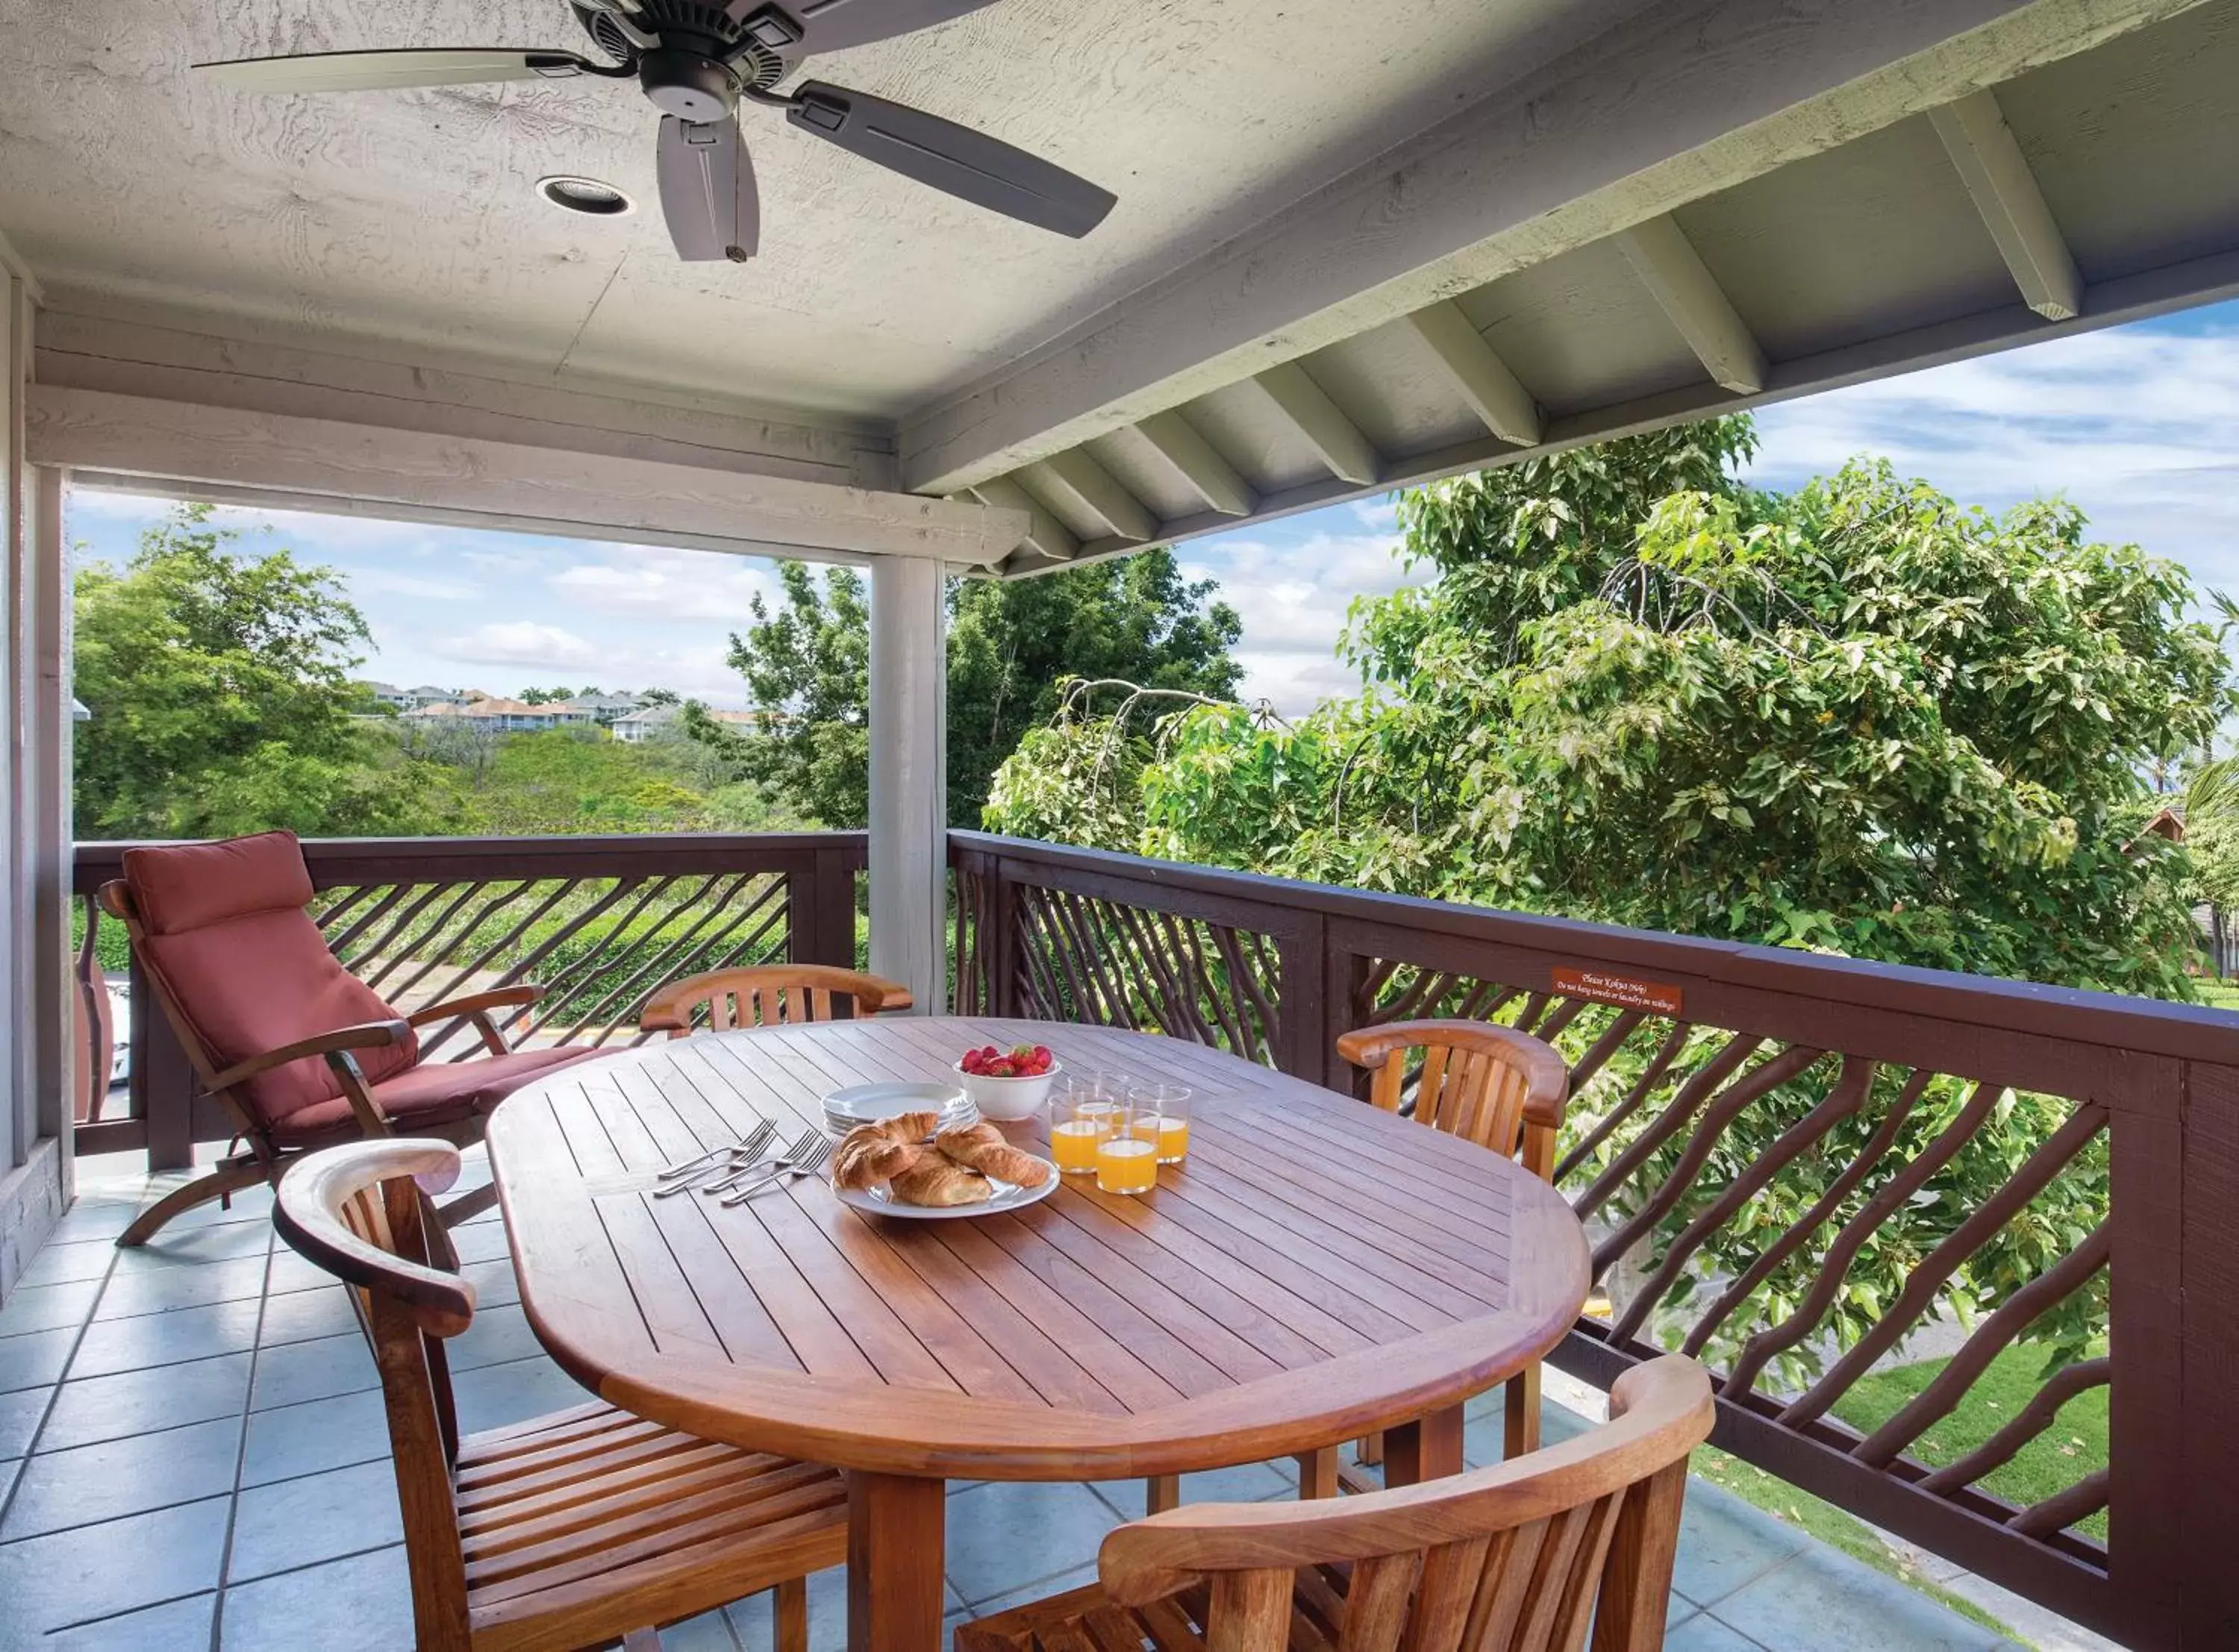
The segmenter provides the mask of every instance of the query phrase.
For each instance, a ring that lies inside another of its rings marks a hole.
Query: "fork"
[[[751,1178],[774,1175],[801,1161],[829,1140],[821,1128],[813,1127],[804,1130],[799,1138],[776,1157],[734,1169],[732,1172],[714,1181],[699,1184],[699,1191],[711,1196],[728,1191]]]
[[[726,1206],[736,1205],[781,1183],[819,1173],[831,1159],[835,1147],[828,1138],[819,1141],[806,1155],[792,1162],[754,1167],[768,1173],[725,1195],[720,1202]]]
[[[663,1170],[657,1174],[662,1184],[654,1189],[655,1198],[665,1198],[688,1189],[708,1177],[724,1178],[752,1166],[766,1151],[776,1135],[776,1125],[765,1118],[752,1132],[733,1146],[714,1150]]]

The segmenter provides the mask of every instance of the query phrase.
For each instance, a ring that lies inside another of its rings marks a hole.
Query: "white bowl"
[[[1062,1063],[1053,1059],[1049,1072],[1030,1077],[1002,1077],[967,1072],[959,1064],[952,1068],[957,1083],[962,1086],[984,1118],[1013,1123],[1033,1116],[1045,1104],[1056,1078],[1063,1071]]]

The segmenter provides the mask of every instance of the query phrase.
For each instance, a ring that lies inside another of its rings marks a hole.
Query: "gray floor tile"
[[[1257,1502],[1296,1495],[1296,1470],[1287,1458],[1279,1463],[1251,1463],[1182,1476],[1180,1492],[1185,1503]],[[1094,1489],[1124,1521],[1142,1518],[1146,1511],[1146,1486],[1143,1479],[1097,1483]]]
[[[1691,1483],[1682,1522],[1673,1585],[1686,1600],[1698,1606],[1711,1606],[1803,1549],[1809,1540],[1800,1532],[1720,1489],[1698,1482]]]
[[[194,1308],[226,1301],[254,1299],[262,1290],[264,1264],[259,1257],[226,1261],[153,1267],[114,1274],[96,1309],[95,1318],[104,1319]]]
[[[973,1604],[1093,1562],[1104,1536],[1121,1521],[1111,1507],[1085,1485],[989,1482],[947,1500],[947,1575],[962,1600]]]
[[[229,1493],[233,1487],[241,1441],[239,1419],[227,1418],[154,1434],[136,1436],[33,1456],[25,1466],[0,1531],[0,1543],[98,1523]]]
[[[270,1257],[268,1291],[275,1295],[316,1288],[335,1284],[335,1277],[290,1250],[283,1243],[275,1246]]]
[[[165,1233],[204,1227],[248,1224],[269,1224],[275,1198],[270,1186],[257,1186],[236,1191],[226,1203],[213,1201],[185,1212],[166,1225]]]
[[[541,1355],[543,1351],[518,1305],[506,1305],[480,1310],[467,1331],[449,1342],[447,1350],[454,1373]]]
[[[375,1462],[245,1489],[237,1497],[229,1582],[242,1582],[401,1541],[402,1529],[393,1471],[387,1463]]]
[[[117,1272],[142,1271],[158,1267],[262,1257],[273,1244],[269,1224],[250,1221],[213,1226],[183,1226],[175,1221],[143,1245],[117,1251]]]
[[[73,1242],[50,1242],[44,1245],[17,1281],[21,1286],[33,1287],[74,1281],[98,1280],[108,1273],[116,1251],[112,1241],[103,1238]]]
[[[40,1643],[40,1652],[179,1652],[179,1649],[207,1647],[217,1597],[212,1591],[59,1631]]]
[[[347,1334],[360,1334],[358,1320],[344,1286],[331,1284],[324,1288],[266,1297],[258,1337],[259,1345],[269,1346]]]
[[[226,1590],[220,1636],[223,1652],[300,1652],[315,1647],[320,1652],[391,1652],[415,1643],[409,1572],[402,1544]]]
[[[73,1327],[0,1338],[0,1393],[52,1385],[60,1379],[78,1333]]]
[[[463,1264],[460,1273],[475,1290],[478,1310],[519,1301],[518,1284],[509,1260]]]
[[[259,1353],[250,1408],[256,1410],[317,1400],[377,1386],[380,1377],[364,1337],[354,1331],[346,1335],[264,1349]]]
[[[548,1358],[541,1357],[455,1373],[453,1385],[462,1432],[471,1433],[509,1425],[542,1414],[584,1403],[593,1397]]]
[[[51,1387],[21,1390],[0,1395],[0,1460],[26,1455],[30,1450],[35,1435],[54,1392]]]
[[[1761,1652],[1758,1643],[1744,1635],[1708,1612],[1697,1613],[1677,1624],[1667,1632],[1664,1652]]]
[[[240,1481],[245,1487],[370,1461],[387,1460],[391,1450],[383,1398],[378,1389],[302,1404],[251,1413]]]
[[[719,1609],[666,1627],[660,1631],[661,1652],[740,1652],[740,1643],[727,1616]]]
[[[96,1321],[87,1329],[69,1369],[71,1378],[100,1376],[247,1351],[254,1343],[261,1304],[252,1298],[167,1312]]]
[[[843,1652],[847,1643],[846,1570],[836,1567],[810,1575],[808,1583],[809,1652]],[[726,1609],[744,1652],[770,1652],[775,1642],[771,1596],[766,1592],[731,1605]]]
[[[468,1224],[451,1230],[452,1242],[462,1264],[510,1258],[510,1252],[507,1235],[502,1223]]]
[[[953,1620],[969,1622],[1080,1588],[1095,1580],[1097,1573],[1093,1563],[1073,1569],[1048,1578],[1007,1590],[953,1615]]]
[[[1814,1652],[1835,1645],[1851,1652],[1981,1652],[2002,1644],[2000,1637],[1879,1572],[1831,1549],[1814,1545],[1717,1603],[1714,1616],[1771,1652]]]
[[[36,1632],[124,1612],[216,1588],[225,1529],[225,1499],[221,1498],[131,1516],[101,1526],[0,1544],[0,1594],[10,1630]]]
[[[0,1338],[42,1331],[76,1328],[85,1322],[101,1290],[99,1279],[17,1288],[0,1308]]]
[[[49,1244],[77,1243],[97,1240],[112,1241],[124,1231],[136,1214],[142,1202],[137,1198],[82,1196],[63,1215],[50,1236]]]
[[[237,1415],[246,1408],[250,1361],[248,1355],[233,1355],[214,1359],[74,1381],[63,1384],[39,1443],[41,1450],[57,1450]]]

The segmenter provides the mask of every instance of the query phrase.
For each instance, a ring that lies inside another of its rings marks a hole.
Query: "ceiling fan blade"
[[[657,150],[658,182],[665,218],[679,258],[691,262],[728,259],[741,263],[753,256],[758,249],[759,202],[754,173],[734,117],[703,123],[686,122],[673,115],[661,119]]]
[[[325,53],[197,63],[195,69],[217,82],[240,90],[275,93],[296,93],[393,90],[503,82],[572,78],[595,67],[585,59],[567,52],[484,49],[438,49]]]
[[[734,20],[745,22],[758,13],[774,10],[798,22],[805,36],[796,43],[786,42],[784,22],[773,23],[768,33],[750,30],[773,49],[791,55],[834,51],[932,27],[993,3],[995,0],[782,0],[776,5],[763,0],[731,0],[727,10]]]
[[[907,106],[822,83],[809,82],[797,88],[787,116],[792,125],[890,169],[985,208],[1073,238],[1084,236],[1101,222],[1115,203],[1114,195],[1062,169],[985,134]]]

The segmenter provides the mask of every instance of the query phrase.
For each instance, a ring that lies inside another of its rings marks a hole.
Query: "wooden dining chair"
[[[342,1141],[401,1133],[470,1144],[480,1138],[488,1114],[507,1094],[558,1067],[601,1053],[591,1047],[509,1049],[491,1012],[535,1004],[543,989],[517,982],[405,1013],[342,966],[307,910],[316,892],[295,834],[277,831],[216,842],[134,847],[123,854],[123,876],[97,891],[99,910],[123,922],[136,960],[202,1090],[227,1109],[244,1145],[142,1212],[116,1242],[137,1247],[185,1210],[278,1178],[303,1152]],[[483,1052],[463,1059],[423,1059],[420,1030],[458,1019],[474,1026]],[[486,1187],[445,1207],[446,1221],[465,1220],[495,1197]]]
[[[1629,1370],[1613,1385],[1608,1423],[1545,1450],[1467,1474],[1334,1502],[1193,1505],[1118,1529],[1103,1542],[1098,1583],[965,1624],[954,1633],[956,1652],[1076,1652],[1089,1647],[1266,1652],[1310,1647],[1358,1652],[1464,1646],[1476,1652],[1576,1652],[1591,1629],[1594,1652],[1649,1652],[1662,1646],[1690,1452],[1709,1435],[1714,1415],[1709,1377],[1692,1360],[1671,1355]]]
[[[424,1191],[446,1187],[460,1168],[458,1150],[440,1140],[390,1138],[326,1149],[298,1161],[279,1183],[275,1218],[279,1234],[296,1252],[349,1284],[378,1367],[389,1422],[420,1652],[550,1652],[624,1641],[632,1649],[657,1646],[656,1626],[694,1616],[739,1598],[774,1588],[779,1652],[807,1652],[806,1575],[846,1561],[846,1484],[837,1470],[698,1439],[596,1402],[476,1435],[460,1436],[444,1343],[469,1326],[476,1303]]]
[[[664,985],[648,998],[639,1018],[642,1032],[666,1032],[671,1038],[685,1038],[694,1031],[717,1031],[832,1020],[837,1000],[845,999],[855,1018],[913,1007],[912,994],[903,985],[868,974],[820,965],[783,964],[716,971],[688,977]]]

